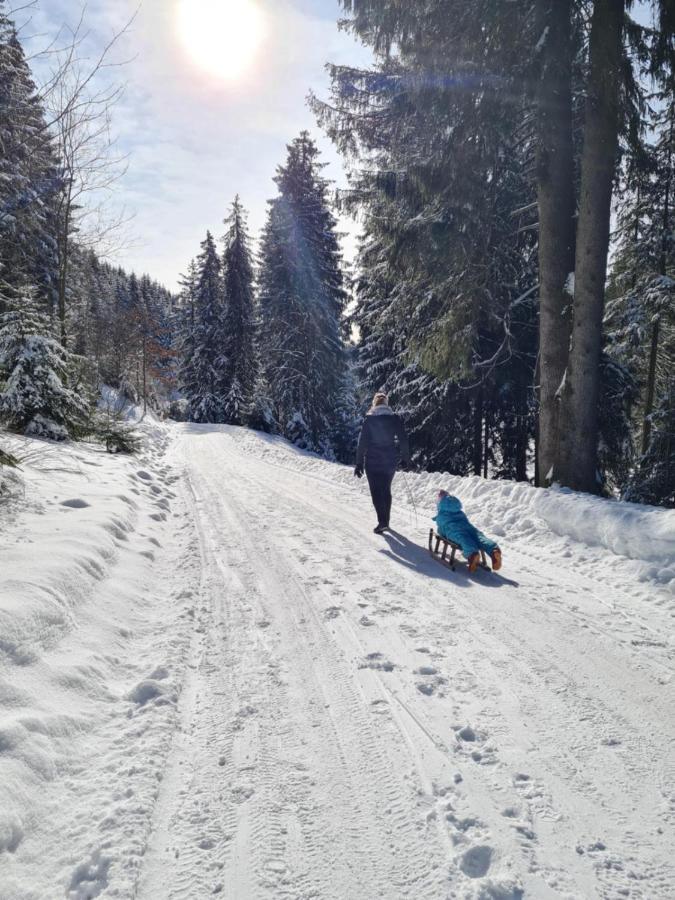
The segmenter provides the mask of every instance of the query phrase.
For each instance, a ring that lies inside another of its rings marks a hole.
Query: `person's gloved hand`
[[[362,466],[358,465],[357,465],[354,470],[354,475],[358,478],[362,478],[363,474],[364,474]]]

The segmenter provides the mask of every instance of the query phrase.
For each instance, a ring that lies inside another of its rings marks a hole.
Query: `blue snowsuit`
[[[465,557],[469,558],[471,554],[483,550],[490,556],[498,546],[495,542],[489,539],[474,526],[462,510],[462,505],[459,499],[453,496],[445,496],[438,502],[437,514],[434,518],[438,534],[460,546]]]

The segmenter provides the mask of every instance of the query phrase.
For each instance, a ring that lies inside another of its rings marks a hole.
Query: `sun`
[[[195,64],[211,74],[227,81],[235,81],[251,68],[254,63],[264,36],[264,18],[255,0],[179,0],[177,11],[177,30],[182,43]]]

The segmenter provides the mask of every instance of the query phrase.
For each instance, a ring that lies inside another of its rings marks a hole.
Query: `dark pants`
[[[372,501],[376,511],[379,525],[389,525],[392,501],[391,488],[392,483],[395,473],[395,469],[388,469],[386,470],[365,468],[371,494]]]

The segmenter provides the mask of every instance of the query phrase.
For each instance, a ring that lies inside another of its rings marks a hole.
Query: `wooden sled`
[[[456,551],[461,551],[461,547],[457,544],[444,538],[436,533],[432,527],[429,533],[429,551],[432,556],[440,562],[450,567],[452,571],[456,571],[455,560]],[[488,571],[492,571],[488,565],[485,552],[480,549],[481,559],[480,567]],[[450,554],[448,559],[448,552]]]

